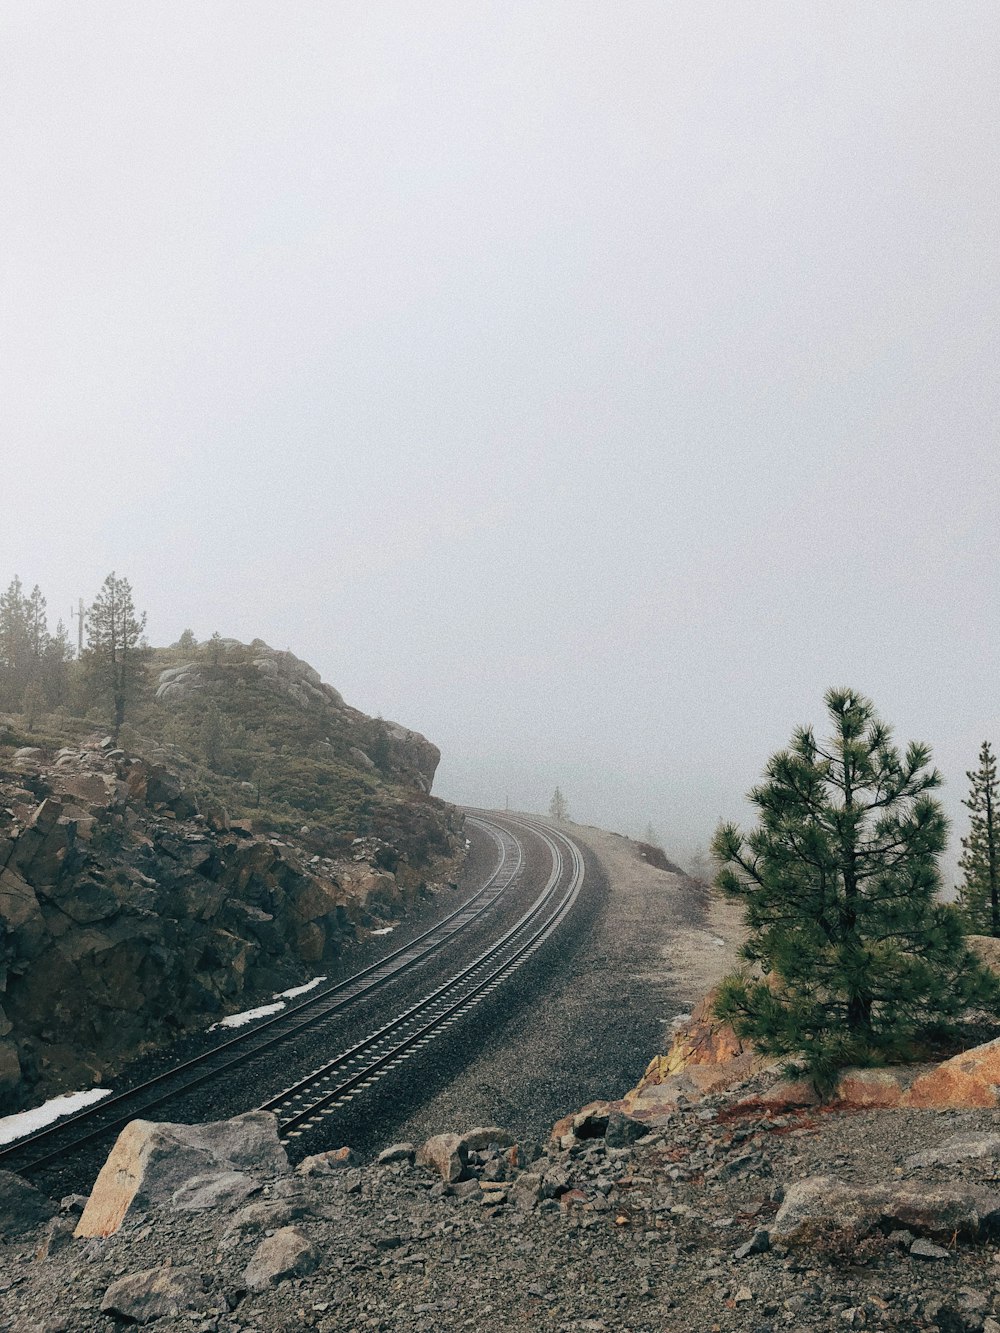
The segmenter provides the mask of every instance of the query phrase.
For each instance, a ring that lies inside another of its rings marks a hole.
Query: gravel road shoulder
[[[514,980],[488,1031],[478,1036],[462,1070],[417,1109],[382,1127],[380,1139],[421,1138],[451,1124],[500,1123],[522,1136],[544,1138],[554,1120],[593,1099],[620,1097],[637,1082],[651,1057],[662,1049],[672,1019],[690,1008],[732,965],[740,938],[739,914],[692,878],[654,868],[643,859],[638,845],[625,837],[568,822],[562,826],[586,851],[588,891],[576,910],[581,918],[562,932],[541,965]]]

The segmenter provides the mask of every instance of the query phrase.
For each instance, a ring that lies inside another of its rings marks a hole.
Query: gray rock
[[[224,1233],[224,1239],[240,1239],[269,1230],[276,1231],[294,1222],[313,1215],[313,1210],[309,1202],[300,1195],[277,1200],[263,1199],[248,1205],[241,1209],[233,1216]]]
[[[315,1271],[320,1261],[319,1252],[304,1233],[295,1227],[289,1226],[280,1229],[260,1243],[245,1270],[244,1281],[248,1290],[252,1292],[260,1292],[290,1277],[302,1276]]]
[[[909,1253],[914,1256],[925,1259],[932,1260],[950,1259],[949,1251],[938,1245],[924,1238],[919,1238],[911,1245]]]
[[[467,1131],[461,1136],[461,1141],[467,1152],[484,1150],[494,1145],[499,1148],[507,1148],[514,1145],[516,1139],[509,1132],[497,1126],[475,1127]]]
[[[59,1211],[56,1204],[22,1177],[8,1171],[0,1170],[0,1238],[12,1239],[30,1232],[54,1216]]]
[[[887,1223],[923,1236],[951,1237],[956,1234],[975,1239],[995,1232],[1000,1220],[1000,1195],[985,1190],[959,1187],[933,1187],[917,1183],[862,1186],[823,1176],[806,1178],[790,1186],[770,1230],[772,1243],[797,1244],[823,1240],[832,1230],[860,1237]]]
[[[557,1198],[570,1189],[570,1177],[565,1168],[558,1166],[552,1166],[542,1174],[540,1194],[543,1199]]]
[[[651,1133],[651,1126],[630,1116],[614,1110],[609,1116],[604,1138],[608,1147],[622,1148],[628,1146]]]
[[[378,1165],[385,1165],[402,1162],[413,1163],[415,1156],[414,1144],[406,1142],[390,1145],[379,1153],[376,1160]]]
[[[510,1192],[511,1201],[519,1208],[525,1211],[530,1211],[542,1197],[542,1177],[540,1173],[532,1172],[524,1172],[517,1177],[512,1186]]]
[[[736,1260],[741,1260],[756,1254],[766,1252],[770,1245],[770,1239],[768,1231],[764,1229],[758,1229],[750,1240],[738,1247],[733,1256]]]
[[[67,1247],[72,1243],[75,1226],[75,1218],[71,1216],[57,1216],[50,1221],[36,1252],[35,1256],[37,1260],[44,1261]]]
[[[1000,1157],[1000,1133],[981,1134],[967,1133],[954,1135],[935,1148],[923,1151],[909,1157],[906,1162],[907,1167],[913,1169],[937,1165],[949,1165],[962,1161]]]
[[[352,1148],[346,1147],[308,1156],[301,1161],[296,1168],[297,1175],[308,1177],[335,1174],[346,1169],[356,1167],[360,1164],[360,1157]]]
[[[193,1267],[161,1267],[123,1277],[109,1286],[101,1302],[101,1312],[132,1323],[145,1324],[161,1318],[176,1318],[190,1310],[204,1311],[208,1305],[200,1272]]]
[[[171,1197],[171,1207],[184,1211],[201,1211],[216,1208],[229,1210],[241,1204],[261,1188],[260,1181],[243,1172],[221,1171],[193,1177],[182,1185]]]

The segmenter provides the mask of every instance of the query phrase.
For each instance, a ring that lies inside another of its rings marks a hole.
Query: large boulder
[[[1000,1106],[1000,1038],[946,1060],[915,1080],[906,1095],[904,1105],[923,1108],[995,1108]]]
[[[769,1231],[771,1239],[788,1245],[821,1242],[835,1232],[858,1238],[879,1228],[884,1230],[905,1229],[920,1235],[948,1239],[958,1235],[972,1240],[995,1234],[1000,1218],[1000,1194],[980,1189],[960,1187],[948,1188],[913,1183],[860,1185],[821,1175],[797,1181],[789,1189]]]
[[[200,1272],[194,1267],[159,1267],[123,1277],[114,1282],[106,1291],[101,1304],[101,1311],[127,1323],[144,1324],[163,1318],[179,1318],[191,1311],[205,1312],[209,1302]]]
[[[429,1167],[437,1172],[445,1183],[453,1183],[461,1179],[465,1172],[468,1149],[462,1137],[455,1133],[444,1133],[433,1136],[425,1141],[417,1151],[416,1160],[418,1165]]]
[[[23,1178],[8,1171],[0,1170],[0,1238],[9,1240],[27,1233],[46,1222],[58,1212],[58,1207],[49,1198]]]
[[[290,1277],[307,1275],[318,1267],[320,1260],[320,1253],[304,1233],[296,1227],[287,1226],[279,1229],[260,1243],[245,1270],[244,1281],[249,1292],[260,1292]]]
[[[127,1215],[147,1212],[161,1206],[203,1207],[207,1198],[226,1199],[231,1203],[248,1195],[246,1176],[258,1182],[289,1171],[288,1159],[278,1139],[275,1116],[258,1110],[229,1120],[193,1125],[132,1121],[122,1131],[99,1174],[75,1232],[77,1237],[107,1236],[117,1231]]]

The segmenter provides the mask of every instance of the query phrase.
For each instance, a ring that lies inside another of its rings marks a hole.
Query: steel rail
[[[472,814],[468,818],[492,838],[500,854],[496,866],[481,888],[459,907],[412,940],[349,977],[270,1018],[149,1079],[0,1148],[0,1165],[52,1144],[58,1145],[16,1169],[26,1175],[107,1136],[143,1113],[192,1090],[342,1012],[345,1008],[425,961],[480,919],[515,882],[523,867],[524,851],[516,836]],[[66,1132],[83,1125],[94,1126],[68,1143],[60,1143]],[[133,1103],[150,1094],[154,1095],[138,1107]],[[219,1060],[219,1055],[233,1052],[226,1058]]]
[[[585,876],[584,860],[575,842],[560,833],[524,819],[509,819],[517,828],[529,830],[549,848],[553,868],[543,891],[518,921],[481,955],[432,992],[368,1036],[260,1106],[277,1114],[283,1143],[300,1136],[432,1041],[483,999],[540,948],[566,916],[579,895]],[[563,875],[564,856],[555,838],[570,852],[570,876],[563,890],[559,888]],[[561,897],[553,911],[546,913],[561,891]]]

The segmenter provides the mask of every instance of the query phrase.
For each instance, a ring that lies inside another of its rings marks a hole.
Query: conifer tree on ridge
[[[818,742],[809,726],[796,729],[790,746],[769,759],[764,781],[749,794],[759,813],[759,826],[746,836],[732,823],[719,827],[711,851],[722,867],[716,883],[730,896],[745,901],[749,935],[742,957],[755,967],[725,979],[715,1011],[766,1054],[804,1057],[807,1071],[821,1091],[830,1088],[840,1067],[909,1056],[924,1031],[944,1028],[970,1007],[996,1004],[998,985],[965,946],[959,912],[935,899],[941,881],[937,861],[945,845],[947,824],[933,791],[942,782],[925,745],[911,743],[901,755],[869,700],[850,689],[833,689],[825,695],[833,733],[828,742]]]
[[[970,795],[963,803],[970,811],[969,835],[962,838],[963,853],[958,864],[964,873],[964,881],[959,890],[959,906],[972,932],[1000,937],[1000,817],[996,759],[989,741],[984,741],[979,752],[979,768],[966,773],[970,783]]]

